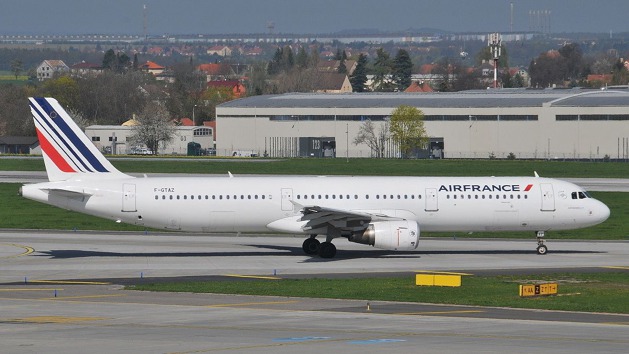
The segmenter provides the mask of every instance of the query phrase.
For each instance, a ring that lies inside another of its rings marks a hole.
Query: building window
[[[198,128],[194,129],[193,135],[196,136],[212,136],[212,130],[211,128],[201,127],[202,128]]]
[[[92,139],[90,139],[94,142],[98,142],[100,141],[100,137],[98,136],[92,136]]]

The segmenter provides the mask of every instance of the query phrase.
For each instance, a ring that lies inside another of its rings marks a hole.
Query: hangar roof
[[[368,108],[379,108],[396,107],[402,105],[430,108],[482,108],[559,106],[568,107],[629,106],[629,86],[611,87],[605,90],[583,89],[579,88],[569,89],[522,89],[476,90],[448,93],[435,92],[431,93],[358,93],[336,94],[304,93],[291,93],[287,94],[254,96],[231,101],[220,105],[225,108]]]

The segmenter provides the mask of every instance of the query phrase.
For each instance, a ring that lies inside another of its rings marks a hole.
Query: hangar
[[[355,145],[353,141],[365,120],[371,120],[378,128],[386,123],[392,111],[400,105],[410,105],[418,108],[425,114],[425,127],[432,141],[427,149],[431,157],[457,158],[505,158],[511,154],[518,158],[555,159],[624,159],[629,157],[629,87],[623,86],[597,90],[576,88],[572,89],[518,89],[476,90],[451,93],[361,93],[337,94],[298,93],[246,97],[217,106],[217,155],[233,155],[239,151],[252,151],[260,156],[279,157],[313,156],[320,157],[370,157],[374,154],[366,144]],[[393,144],[388,144],[386,155],[390,157],[400,156]]]

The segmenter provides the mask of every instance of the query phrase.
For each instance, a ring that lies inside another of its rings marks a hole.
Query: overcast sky
[[[629,32],[629,0],[97,0],[0,0],[0,34],[86,34],[95,33],[118,34],[143,34],[143,4],[147,5],[148,33],[153,35],[178,34],[261,33],[267,32],[267,22],[274,21],[276,33],[329,33],[351,29],[377,29],[385,31],[405,30],[411,28],[435,28],[456,32],[507,32],[510,27],[510,3],[514,4],[514,31],[529,31],[529,11],[550,10],[551,31],[555,33],[568,32]]]

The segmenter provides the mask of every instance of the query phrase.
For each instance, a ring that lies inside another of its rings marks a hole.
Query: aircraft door
[[[294,206],[293,205],[291,201],[293,196],[292,197],[293,192],[292,188],[282,188],[281,191],[281,210],[284,211],[293,211]]]
[[[125,183],[123,185],[122,208],[122,212],[137,212],[136,205],[136,184],[129,184]]]
[[[425,211],[438,211],[438,196],[437,189],[435,188],[426,188],[425,209]]]
[[[554,193],[552,184],[548,183],[540,183],[541,193],[542,203],[541,207],[541,211],[555,211],[555,204]]]

